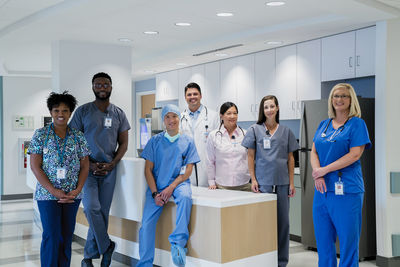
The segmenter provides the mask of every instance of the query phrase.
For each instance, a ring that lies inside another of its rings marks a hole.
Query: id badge
[[[263,148],[266,149],[271,149],[271,139],[268,137],[264,137],[263,140]]]
[[[57,179],[65,179],[66,177],[66,169],[65,167],[63,168],[57,168]]]
[[[108,116],[106,116],[104,120],[104,127],[107,128],[111,128],[112,124],[112,118]]]
[[[335,182],[335,195],[344,195],[344,189],[343,182],[339,181],[337,182]]]
[[[181,167],[180,171],[180,175],[184,175],[186,171],[186,165],[185,165]]]
[[[46,147],[44,148],[43,149],[43,154],[47,154],[48,152],[48,148]]]
[[[209,133],[210,132],[206,131],[203,133],[204,137],[204,142],[207,142],[207,140]]]

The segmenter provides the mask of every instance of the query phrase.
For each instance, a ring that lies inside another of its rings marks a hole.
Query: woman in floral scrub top
[[[72,236],[75,227],[76,215],[81,199],[81,191],[88,175],[89,165],[88,156],[90,152],[86,141],[82,133],[68,127],[68,121],[76,105],[76,99],[66,92],[61,94],[51,93],[47,100],[47,105],[53,120],[53,124],[36,130],[30,144],[28,150],[31,160],[31,168],[38,181],[34,197],[38,204],[43,230],[40,254],[41,266],[51,267],[55,266],[70,266]]]

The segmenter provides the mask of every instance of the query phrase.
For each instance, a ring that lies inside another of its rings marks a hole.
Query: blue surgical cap
[[[164,120],[165,115],[170,112],[174,113],[178,115],[180,117],[181,114],[180,113],[179,108],[175,105],[171,104],[167,104],[167,105],[163,107],[162,112],[162,117]]]

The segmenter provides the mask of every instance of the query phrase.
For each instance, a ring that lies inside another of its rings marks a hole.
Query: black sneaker
[[[90,259],[83,259],[81,262],[81,267],[94,267],[93,263],[92,265],[92,260]]]
[[[110,240],[110,244],[107,250],[103,255],[101,262],[101,267],[109,267],[111,265],[112,255],[114,251],[115,247],[115,242],[114,242]]]

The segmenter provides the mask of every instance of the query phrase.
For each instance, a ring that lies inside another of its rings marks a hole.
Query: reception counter
[[[187,266],[204,266],[211,267],[222,266],[227,267],[246,266],[277,266],[277,235],[276,196],[272,194],[258,194],[246,192],[223,190],[211,190],[199,187],[192,187],[193,205],[189,227],[190,237],[188,244]],[[146,182],[144,176],[144,160],[136,158],[124,158],[117,167],[117,180],[112,207],[110,212],[109,231],[111,237],[117,244],[117,252],[134,259],[139,259],[138,246],[139,230],[145,198]],[[166,205],[157,225],[156,236],[156,247],[154,264],[161,266],[174,266],[171,259],[168,238],[174,227],[175,223],[176,205],[171,201]],[[81,207],[77,216],[75,235],[85,239],[89,227]],[[28,172],[27,183],[32,184],[34,177]]]

